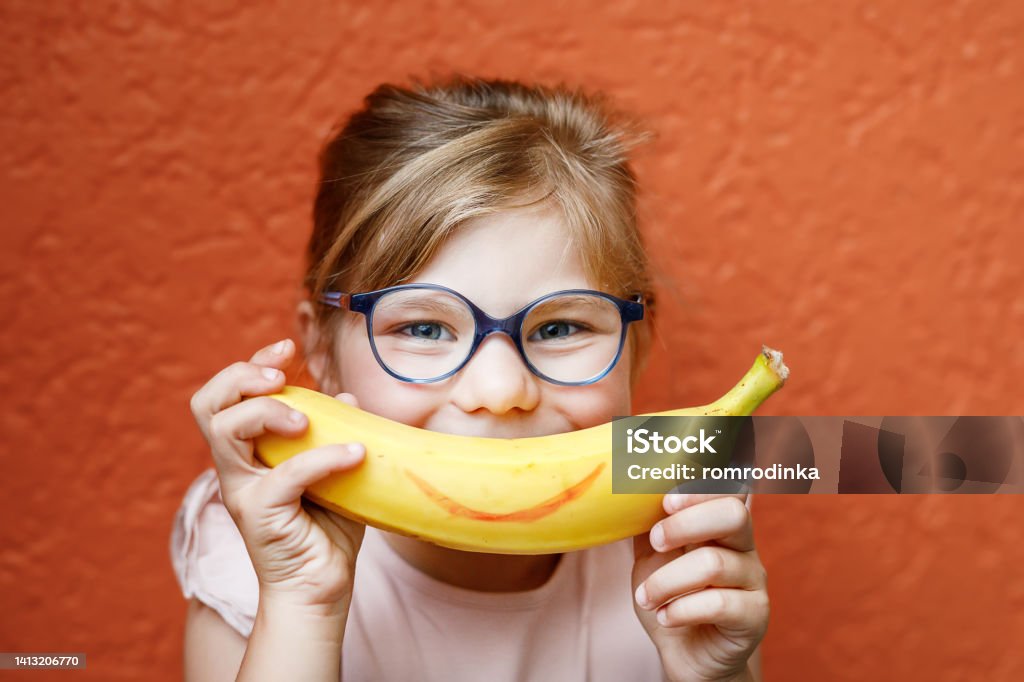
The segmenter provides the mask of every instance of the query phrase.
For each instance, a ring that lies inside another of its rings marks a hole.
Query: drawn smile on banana
[[[477,510],[460,503],[440,491],[425,480],[408,469],[403,471],[429,499],[453,515],[483,521],[534,521],[549,515],[567,503],[582,496],[597,478],[607,463],[602,461],[590,473],[577,483],[546,500],[535,505],[506,513],[495,513]]]

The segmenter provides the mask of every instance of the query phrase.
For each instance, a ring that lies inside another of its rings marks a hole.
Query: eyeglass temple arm
[[[348,309],[349,305],[350,295],[346,293],[334,291],[328,291],[322,293],[319,298],[320,302],[325,304],[344,309]]]

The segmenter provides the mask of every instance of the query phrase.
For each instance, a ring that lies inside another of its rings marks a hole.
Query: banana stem
[[[700,407],[665,411],[652,416],[700,415],[705,416],[721,415],[726,416],[746,416],[752,414],[769,396],[782,387],[789,375],[789,370],[783,362],[782,352],[764,346],[753,365],[734,387],[714,402]]]
[[[761,351],[748,373],[729,391],[719,399],[707,406],[709,414],[726,414],[742,416],[749,415],[774,392],[783,386],[789,374],[789,370],[783,362],[782,353],[763,345]]]

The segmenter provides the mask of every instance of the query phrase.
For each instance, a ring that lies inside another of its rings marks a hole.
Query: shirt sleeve
[[[170,543],[171,562],[179,585],[185,598],[196,598],[217,612],[225,622],[244,637],[248,638],[253,627],[258,601],[258,582],[242,537],[222,502],[216,470],[211,468],[205,471],[191,484],[175,516]]]

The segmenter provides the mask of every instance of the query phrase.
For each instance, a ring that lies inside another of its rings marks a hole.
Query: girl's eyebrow
[[[591,308],[602,308],[608,306],[605,301],[594,296],[582,295],[577,294],[573,295],[565,294],[545,301],[538,306],[541,307],[561,307],[573,305],[582,305]]]
[[[437,314],[460,314],[465,313],[469,310],[463,306],[436,299],[425,298],[421,299],[407,299],[388,306],[389,308],[406,309],[429,312]]]
[[[423,297],[407,299],[388,305],[388,309],[420,311],[440,315],[463,315],[469,312],[468,308],[462,305],[440,299]],[[537,310],[550,309],[560,309],[570,306],[584,306],[590,309],[603,309],[606,305],[603,301],[589,295],[563,295],[540,303]],[[516,310],[523,310],[530,302],[525,302]]]

